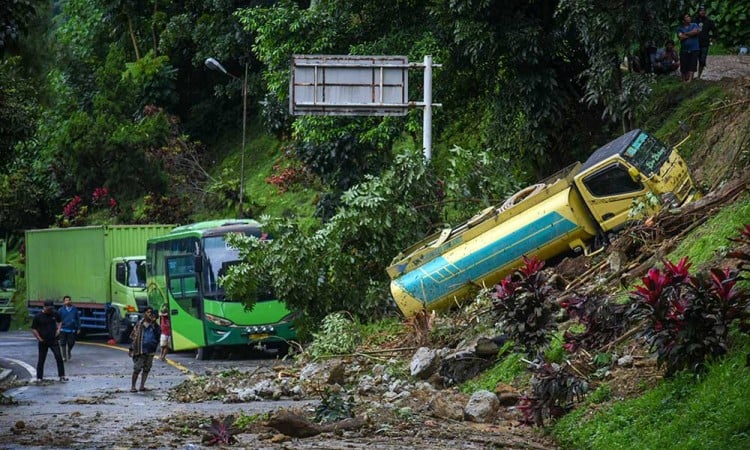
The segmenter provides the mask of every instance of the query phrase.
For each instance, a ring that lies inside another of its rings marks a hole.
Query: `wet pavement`
[[[0,405],[0,448],[89,448],[138,447],[138,424],[184,415],[223,416],[229,413],[251,415],[292,406],[303,406],[311,403],[288,400],[227,404],[217,401],[206,401],[198,403],[180,403],[168,400],[167,391],[195,374],[217,373],[231,368],[278,364],[274,359],[240,359],[209,361],[196,361],[191,353],[180,353],[169,356],[166,362],[155,360],[146,385],[151,391],[130,393],[132,362],[126,352],[126,346],[110,346],[102,339],[78,343],[74,349],[72,360],[65,363],[67,382],[58,381],[55,359],[51,353],[47,357],[43,382],[34,381],[37,350],[36,341],[26,332],[0,333],[0,367],[12,369],[17,378],[2,395],[13,399],[17,404]],[[122,442],[130,436],[134,437],[131,442]]]

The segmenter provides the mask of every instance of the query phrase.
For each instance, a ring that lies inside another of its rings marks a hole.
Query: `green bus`
[[[196,349],[196,358],[209,359],[213,349],[253,345],[276,347],[283,351],[288,347],[287,342],[296,337],[293,320],[295,315],[267,289],[259,294],[254,307],[250,310],[246,309],[242,299],[228,298],[219,281],[229,266],[240,262],[238,250],[225,243],[226,234],[235,233],[264,238],[260,225],[257,221],[246,219],[229,219],[201,222],[174,228],[169,234],[147,240],[147,285],[149,304],[158,311],[163,304],[167,303],[172,329],[172,350],[177,351]]]

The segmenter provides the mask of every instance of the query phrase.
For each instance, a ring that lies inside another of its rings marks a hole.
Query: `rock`
[[[479,357],[471,350],[461,350],[448,355],[442,360],[439,372],[447,384],[457,384],[472,378],[493,365],[495,358],[487,358]]]
[[[440,361],[436,350],[425,347],[420,347],[413,356],[410,366],[410,373],[411,375],[420,379],[428,379],[436,370],[439,367]]]
[[[327,381],[327,384],[331,385],[336,384],[342,385],[346,384],[346,367],[344,363],[340,362],[332,367],[330,369]]]
[[[625,355],[617,360],[617,365],[623,367],[630,367],[633,365],[634,359],[631,355]]]
[[[436,396],[429,402],[428,406],[433,416],[440,418],[461,421],[464,417],[464,408],[458,403],[443,396]]]
[[[210,396],[214,396],[226,394],[226,391],[223,384],[223,381],[217,378],[209,378],[206,384],[203,389],[204,394]]]
[[[464,419],[475,422],[484,423],[490,422],[495,418],[500,405],[498,398],[494,393],[486,390],[482,390],[474,393],[467,404],[464,409]]]

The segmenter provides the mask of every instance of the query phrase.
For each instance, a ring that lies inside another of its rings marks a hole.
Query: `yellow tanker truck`
[[[424,309],[431,310],[446,308],[458,302],[480,285],[491,286],[521,265],[523,256],[534,256],[546,260],[571,251],[590,253],[601,246],[606,235],[626,225],[632,219],[630,211],[639,200],[645,204],[648,196],[659,201],[659,207],[676,207],[694,198],[698,193],[688,167],[675,148],[668,147],[647,132],[637,129],[625,134],[595,151],[585,163],[577,163],[540,183],[523,189],[501,204],[485,209],[459,226],[436,233],[406,249],[394,258],[387,271],[391,279],[391,294],[405,317]]]

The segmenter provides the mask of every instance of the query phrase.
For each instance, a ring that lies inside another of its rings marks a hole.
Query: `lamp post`
[[[247,90],[248,64],[246,61],[244,68],[244,77],[242,81],[243,113],[242,120],[243,120],[242,129],[241,169],[240,174],[239,201],[239,217],[243,219],[244,213],[243,209],[244,193],[244,164],[246,149],[246,127],[247,105]],[[219,71],[231,77],[239,80],[240,78],[229,72],[214,58],[206,58],[205,63],[206,67],[210,69]]]

